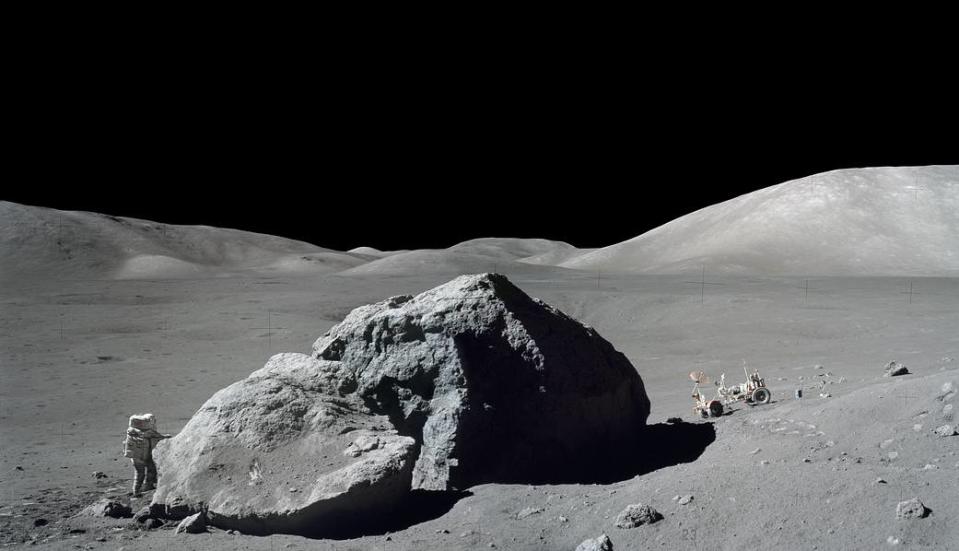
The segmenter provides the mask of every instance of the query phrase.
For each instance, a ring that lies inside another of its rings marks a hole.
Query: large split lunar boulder
[[[490,481],[536,481],[557,470],[568,469],[638,444],[650,408],[642,381],[630,362],[594,331],[539,300],[529,297],[500,275],[486,274],[461,277],[417,296],[402,296],[356,309],[314,344],[312,355],[282,354],[273,357],[263,369],[215,394],[176,437],[160,442],[155,454],[161,476],[152,507],[174,517],[204,510],[211,525],[260,532],[304,532],[323,524],[391,510],[413,490],[446,491]]]

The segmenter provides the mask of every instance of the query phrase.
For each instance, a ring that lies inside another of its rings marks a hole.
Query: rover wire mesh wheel
[[[754,390],[751,396],[753,402],[757,404],[764,404],[769,402],[771,398],[771,394],[768,389],[761,387]]]
[[[723,413],[723,406],[721,402],[717,400],[713,400],[708,404],[710,416],[715,417],[720,417]]]

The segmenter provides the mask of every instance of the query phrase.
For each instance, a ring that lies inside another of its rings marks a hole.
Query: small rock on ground
[[[678,503],[678,504],[683,505],[685,505],[689,503],[694,499],[692,495],[684,495],[679,498]]]
[[[519,519],[523,519],[536,514],[542,513],[543,509],[539,508],[530,507],[526,507],[517,513],[516,518]]]
[[[596,538],[586,540],[577,546],[576,551],[613,551],[613,544],[607,535],[603,534]]]
[[[650,506],[642,503],[628,505],[617,517],[615,523],[616,527],[627,529],[636,527],[641,525],[654,523],[664,518],[660,513]]]
[[[139,510],[133,515],[133,519],[135,522],[142,523],[151,518],[151,509],[148,505]]]
[[[206,529],[206,520],[203,512],[200,512],[187,517],[180,522],[175,531],[176,534],[183,533],[194,534],[204,532]]]
[[[923,518],[928,514],[928,510],[918,498],[912,498],[912,499],[904,501],[898,503],[896,513],[897,519],[910,519]]]
[[[948,437],[957,434],[956,429],[951,425],[946,424],[936,428],[934,431],[935,434],[940,437]]]
[[[156,529],[161,527],[165,524],[161,520],[154,518],[147,518],[142,525],[146,530]]]
[[[118,501],[107,499],[102,499],[81,510],[78,516],[111,517],[112,518],[128,518],[132,516],[132,508]]]
[[[908,368],[904,365],[896,361],[893,361],[886,365],[884,376],[886,377],[895,376],[899,376],[909,374]]]

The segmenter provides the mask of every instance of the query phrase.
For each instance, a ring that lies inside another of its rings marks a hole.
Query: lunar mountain
[[[712,273],[775,275],[959,276],[959,166],[931,166],[927,167],[890,167],[836,170],[772,186],[693,212],[630,240],[569,259],[559,265],[569,268],[606,272],[663,273],[697,272],[704,266]]]

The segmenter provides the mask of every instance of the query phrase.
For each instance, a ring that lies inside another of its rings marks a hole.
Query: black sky
[[[171,223],[225,226],[285,236],[336,249],[367,245],[383,249],[446,247],[468,238],[488,236],[545,237],[593,248],[628,239],[693,210],[790,179],[839,168],[887,165],[959,164],[954,85],[917,88],[913,66],[879,63],[865,76],[863,64],[825,68],[781,61],[774,66],[736,64],[718,54],[668,60],[648,51],[529,47],[448,49],[436,44],[291,55],[280,47],[263,51],[235,46],[196,50],[152,48],[127,53],[108,42],[78,50],[57,49],[23,65],[14,144],[6,151],[12,163],[0,198],[22,203],[142,218]]]

